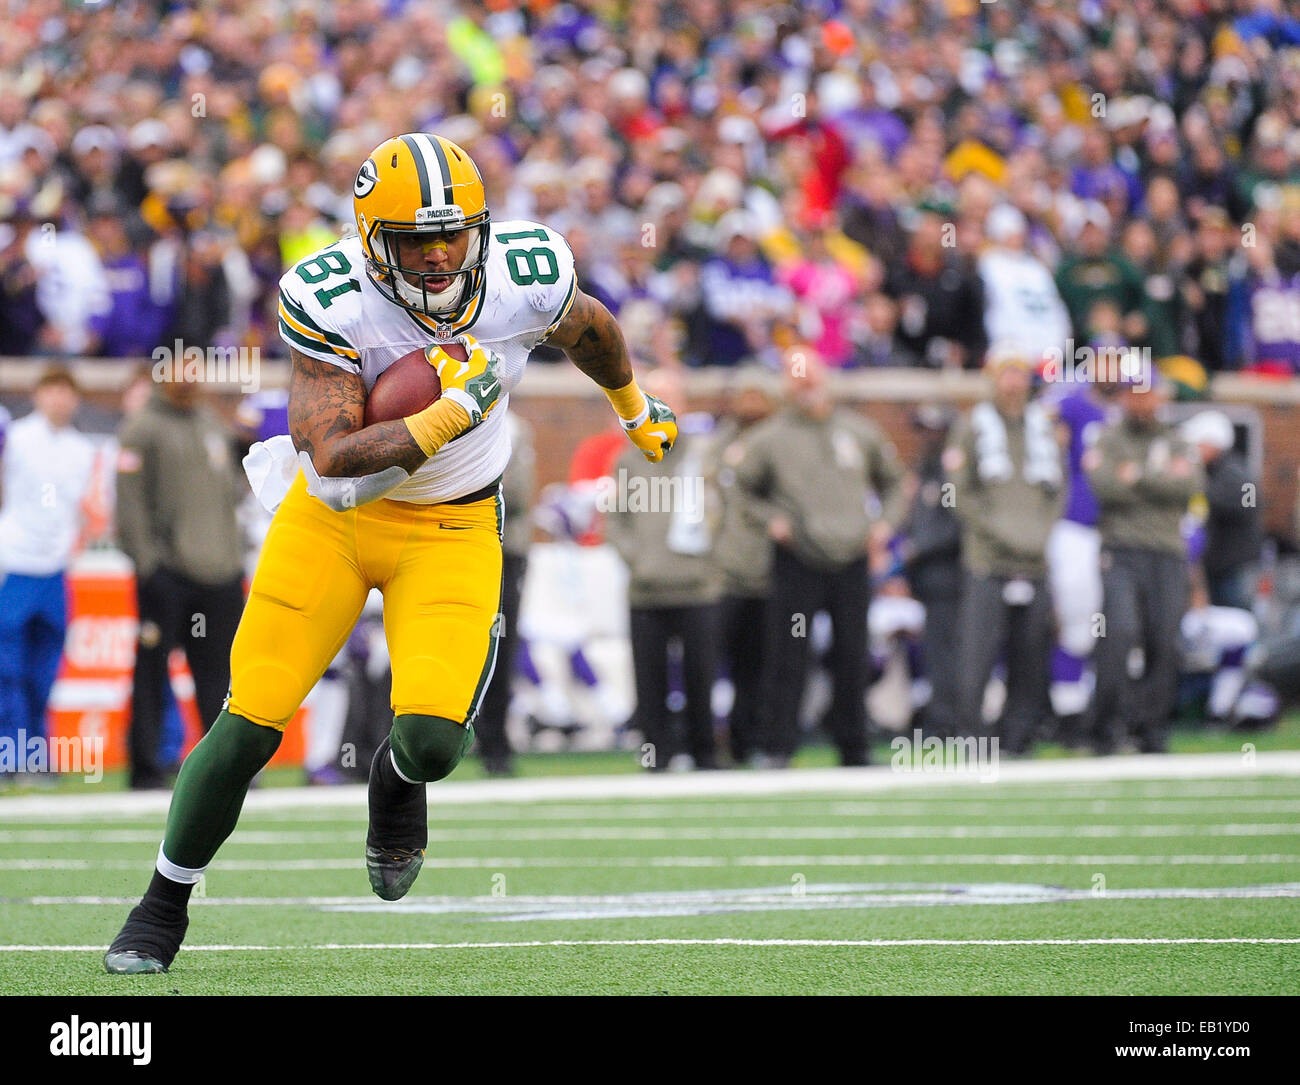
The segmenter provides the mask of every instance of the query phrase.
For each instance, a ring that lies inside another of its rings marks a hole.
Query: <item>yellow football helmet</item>
[[[483,290],[490,220],[482,178],[475,163],[461,147],[438,135],[413,133],[394,137],[377,146],[361,166],[354,182],[354,213],[357,230],[367,257],[367,269],[374,283],[394,304],[446,324],[455,324]],[[461,268],[435,272],[403,265],[397,242],[402,235],[419,234],[447,235],[464,230],[473,230]],[[429,280],[446,278],[452,281],[441,290],[430,289]]]

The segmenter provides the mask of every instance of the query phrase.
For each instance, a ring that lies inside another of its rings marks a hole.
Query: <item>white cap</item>
[[[579,161],[570,172],[575,183],[582,184],[593,182],[607,183],[611,180],[612,168],[606,160],[593,156],[589,156]]]
[[[1208,444],[1222,452],[1231,449],[1235,443],[1235,430],[1228,416],[1219,410],[1206,410],[1198,413],[1185,421],[1180,428],[1183,439],[1193,444]]]
[[[137,151],[149,146],[167,147],[169,140],[169,131],[166,124],[162,121],[157,119],[147,119],[141,121],[134,126],[129,133],[128,144],[131,149]]]
[[[562,185],[565,178],[565,172],[559,164],[549,159],[537,159],[523,163],[515,176],[519,184],[531,190]]]
[[[647,77],[639,70],[634,68],[624,68],[617,71],[610,76],[607,85],[611,97],[623,100],[643,100],[648,96],[649,88]]]
[[[283,178],[287,170],[287,158],[282,149],[272,144],[263,143],[248,155],[248,162],[252,179],[258,185],[268,185],[277,183]]]
[[[989,212],[985,224],[985,230],[989,239],[996,243],[1003,243],[1026,232],[1028,227],[1027,220],[1021,211],[1012,205],[1004,203],[996,206]]]
[[[1083,203],[1080,216],[1078,221],[1077,232],[1082,232],[1083,228],[1090,225],[1098,227],[1108,234],[1112,224],[1111,214],[1104,204],[1096,200],[1088,200]]]
[[[655,135],[655,141],[658,149],[667,152],[682,152],[689,144],[690,140],[685,131],[676,127],[663,127]]]
[[[733,238],[741,236],[756,241],[759,231],[758,224],[753,215],[742,209],[734,209],[723,215],[715,226],[715,242],[719,248],[725,247]]]
[[[109,152],[115,151],[118,145],[116,136],[110,128],[104,125],[90,125],[79,130],[72,139],[71,150],[74,155],[80,156],[89,152],[95,148]]]
[[[681,186],[673,182],[660,182],[654,186],[647,192],[643,202],[643,207],[650,216],[656,217],[665,213],[686,206],[686,195]]]
[[[722,203],[733,205],[738,204],[744,196],[744,185],[740,178],[729,169],[718,167],[706,174],[696,193],[695,199],[701,204],[710,206]]]
[[[21,152],[34,150],[47,160],[52,160],[57,152],[57,147],[51,136],[43,129],[35,125],[28,124],[20,126],[15,130],[14,139]]]
[[[751,119],[737,114],[731,114],[721,119],[717,126],[717,139],[723,143],[746,144],[758,141],[761,136],[757,127]]]
[[[1139,95],[1127,98],[1122,98],[1112,104],[1107,111],[1105,120],[1108,128],[1113,131],[1139,124],[1148,119],[1153,102],[1149,97]]]

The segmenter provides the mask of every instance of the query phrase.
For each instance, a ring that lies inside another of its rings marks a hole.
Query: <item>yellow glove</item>
[[[631,441],[651,462],[660,462],[674,444],[678,431],[674,412],[659,398],[641,391],[634,380],[623,388],[605,391]]]
[[[452,358],[437,342],[426,348],[426,357],[435,368],[442,386],[442,397],[459,404],[470,416],[471,427],[478,424],[495,405],[501,392],[499,376],[501,357],[468,334],[461,334],[452,341],[462,344],[467,352],[467,360],[462,362]]]
[[[437,371],[442,387],[441,397],[424,410],[403,420],[424,452],[430,456],[451,439],[477,426],[497,403],[502,389],[499,377],[501,357],[468,335],[463,334],[454,338],[465,347],[467,359],[462,362],[452,357],[436,342],[425,350],[427,360]]]

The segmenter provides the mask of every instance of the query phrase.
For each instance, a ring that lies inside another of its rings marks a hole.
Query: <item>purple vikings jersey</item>
[[[1068,490],[1063,518],[1087,526],[1095,526],[1098,519],[1098,506],[1081,465],[1084,452],[1095,439],[1105,416],[1105,411],[1084,388],[1070,393],[1059,400],[1056,413],[1059,422],[1067,427],[1069,435],[1067,454]]]
[[[1247,354],[1248,363],[1287,367],[1294,373],[1300,373],[1300,274],[1286,278],[1279,277],[1272,281],[1255,282],[1251,285],[1249,297],[1249,334],[1250,342]]]

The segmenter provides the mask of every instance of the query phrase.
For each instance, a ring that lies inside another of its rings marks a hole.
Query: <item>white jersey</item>
[[[1071,329],[1068,313],[1049,270],[1036,258],[1026,253],[995,248],[987,251],[979,257],[978,268],[985,290],[985,316],[986,332],[991,343],[1013,343],[1028,351],[1033,359],[1062,357]]]
[[[81,525],[81,503],[92,483],[95,453],[91,440],[70,426],[55,430],[44,416],[35,411],[8,427],[4,452],[4,500],[0,515],[0,579],[6,571],[31,576],[50,576],[67,568]]]
[[[481,424],[444,446],[388,497],[414,503],[437,503],[468,495],[494,482],[502,474],[511,453],[506,416],[509,394],[521,379],[530,352],[551,334],[570,309],[577,290],[573,256],[562,235],[529,220],[492,223],[483,289],[460,321],[452,326],[451,335],[467,333],[501,356],[501,400]],[[368,394],[380,375],[398,358],[437,339],[451,338],[434,320],[412,313],[384,297],[368,276],[361,241],[354,234],[298,262],[280,280],[280,334],[287,344],[302,353],[361,375]]]

